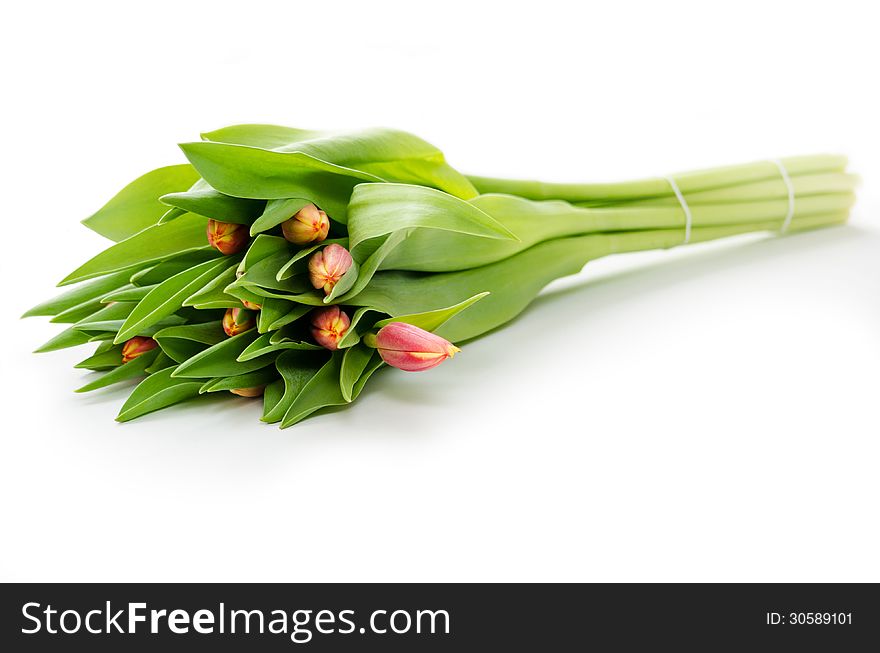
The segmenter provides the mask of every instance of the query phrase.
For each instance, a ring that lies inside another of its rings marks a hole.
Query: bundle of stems
[[[71,325],[36,351],[96,343],[95,352],[76,366],[99,373],[78,391],[94,390],[122,381],[141,379],[116,418],[125,421],[203,394],[223,391],[247,397],[263,396],[263,420],[287,427],[322,409],[353,402],[376,371],[389,365],[409,372],[430,369],[458,352],[457,344],[487,333],[513,319],[554,279],[577,273],[587,262],[610,254],[676,247],[752,232],[778,235],[840,224],[848,219],[857,183],[843,156],[803,156],[612,184],[564,184],[465,176],[447,164],[440,150],[410,134],[389,130],[342,133],[314,132],[267,125],[238,125],[202,135],[202,141],[180,145],[190,163],[157,169],[130,183],[84,224],[115,242],[60,281],[74,288],[26,313]]]

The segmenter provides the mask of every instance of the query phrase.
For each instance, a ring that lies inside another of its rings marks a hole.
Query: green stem
[[[468,176],[470,180],[480,193],[504,193],[536,200],[561,199],[572,202],[603,202],[667,196],[671,195],[669,181],[663,177],[615,183],[553,183],[525,180],[513,180],[475,176]],[[780,169],[770,161],[760,161],[754,163],[681,173],[673,176],[683,194],[771,180],[781,180]],[[780,159],[791,178],[803,175],[844,172],[847,162],[846,157],[837,155],[811,155]]]

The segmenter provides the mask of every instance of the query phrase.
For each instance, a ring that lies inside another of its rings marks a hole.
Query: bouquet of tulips
[[[180,145],[189,163],[156,169],[130,183],[83,224],[115,242],[68,275],[59,285],[74,285],[67,293],[31,309],[26,315],[45,315],[70,326],[36,351],[96,343],[93,353],[76,366],[99,373],[78,391],[89,391],[131,379],[141,379],[116,418],[125,421],[206,393],[226,392],[245,397],[263,397],[263,420],[288,427],[322,408],[352,403],[375,372],[386,365],[406,371],[428,371],[459,351],[456,345],[500,327],[520,313],[551,280],[578,272],[586,262],[610,254],[671,247],[752,232],[793,232],[844,223],[853,204],[856,177],[846,172],[846,158],[831,155],[803,156],[624,183],[559,184],[465,176],[447,164],[441,151],[411,134],[385,129],[348,133],[317,132],[266,125],[239,125],[204,134],[201,141]]]

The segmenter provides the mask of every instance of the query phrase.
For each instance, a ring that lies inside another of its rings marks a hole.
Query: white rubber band
[[[795,194],[793,185],[790,177],[786,169],[781,160],[771,158],[770,162],[777,166],[784,182],[786,186],[788,197],[788,210],[785,218],[780,230],[780,234],[786,233],[794,216],[795,204]]]
[[[671,187],[681,206],[684,212],[686,220],[684,240],[682,244],[686,244],[690,242],[693,221],[691,212],[689,207],[675,180],[670,176],[664,177]]]

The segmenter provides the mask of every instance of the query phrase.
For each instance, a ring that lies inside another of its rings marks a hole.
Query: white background
[[[0,577],[4,580],[213,580],[880,581],[878,370],[880,366],[880,157],[877,10],[872,2],[628,2],[560,3],[214,2],[18,3],[5,7],[2,23],[2,275],[6,317],[0,323],[2,430],[0,438]],[[355,406],[282,431],[258,422],[259,403],[236,399],[174,408],[122,426],[112,420],[130,388],[74,396],[84,374],[70,367],[86,353],[29,354],[59,329],[44,319],[16,320],[26,308],[52,294],[54,283],[106,244],[78,223],[127,182],[151,168],[184,160],[174,145],[215,127],[239,122],[269,122],[313,128],[392,126],[412,131],[442,147],[451,163],[468,172],[561,180],[616,180],[799,153],[844,152],[864,180],[851,226],[775,240],[762,238],[600,261],[549,293],[509,328],[467,346],[455,360],[421,376],[390,370],[378,377]]]

